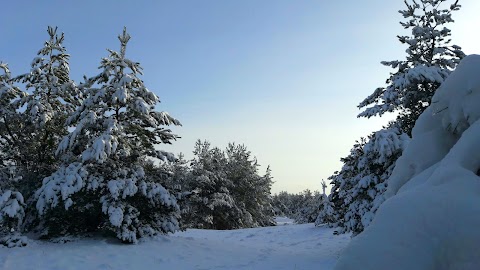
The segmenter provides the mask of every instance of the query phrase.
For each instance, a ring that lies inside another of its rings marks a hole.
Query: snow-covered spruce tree
[[[15,147],[17,138],[15,132],[15,128],[18,127],[17,122],[19,122],[20,115],[17,112],[19,100],[27,94],[18,87],[14,86],[10,71],[7,64],[0,62],[0,87],[0,167],[0,173],[4,175],[11,172],[10,171],[16,159],[20,154],[17,147]],[[0,184],[5,185],[5,181],[1,181]]]
[[[258,214],[258,218],[254,217],[257,221],[256,222],[261,226],[272,226],[276,225],[275,216],[275,212],[273,208],[273,202],[271,194],[271,187],[274,182],[270,167],[268,165],[265,175],[258,177],[257,188],[256,188],[258,196],[257,203]]]
[[[349,156],[341,160],[345,163],[341,171],[337,172],[329,178],[332,182],[333,186],[331,194],[331,200],[334,204],[334,208],[339,218],[337,223],[331,225],[337,225],[341,228],[340,233],[351,232],[355,235],[361,232],[369,225],[373,218],[377,209],[384,200],[384,194],[387,185],[386,181],[389,177],[395,165],[395,162],[405,148],[409,141],[409,137],[397,127],[392,127],[372,133],[368,138],[356,143]]]
[[[57,146],[63,136],[68,133],[64,123],[69,114],[73,112],[80,103],[81,95],[76,85],[69,77],[69,56],[63,46],[64,34],[57,34],[57,28],[48,27],[49,38],[33,60],[31,64],[31,72],[15,77],[15,81],[23,83],[28,94],[23,96],[18,105],[20,107],[24,106],[25,110],[21,113],[23,117],[20,127],[23,131],[20,152],[24,157],[22,166],[30,172],[37,180],[49,175],[56,169],[56,161],[54,154]],[[37,182],[34,187],[39,187],[41,183]]]
[[[442,7],[448,0],[405,0],[406,9],[399,11],[406,20],[400,24],[412,34],[405,36],[398,36],[399,41],[408,46],[406,59],[382,62],[383,65],[396,69],[386,81],[387,86],[378,88],[368,97],[360,103],[358,107],[365,110],[358,117],[371,117],[376,115],[380,116],[387,112],[399,112],[396,122],[391,125],[410,135],[416,120],[429,104],[434,93],[464,56],[459,46],[451,45],[451,31],[443,25],[453,22],[452,12],[459,10],[460,6],[457,0],[447,8]],[[371,205],[364,199],[373,196],[358,196],[358,186],[363,185],[366,180],[362,178],[370,173],[366,169],[371,170],[367,165],[359,169],[354,167],[362,163],[359,159],[363,154],[359,155],[352,155],[342,161],[346,162],[341,172],[337,172],[331,179],[334,185],[331,196],[331,200],[334,204],[339,217],[338,224],[346,231],[351,231],[356,234],[362,231],[370,222],[379,204],[383,199],[376,200],[375,204]],[[388,178],[397,158],[401,155],[402,149],[399,149],[397,154],[386,160],[384,164],[376,163],[377,174],[384,182]],[[353,149],[363,151],[363,146],[356,144]],[[368,140],[361,143],[365,145],[372,144]],[[384,188],[375,190],[380,194]]]
[[[243,212],[242,217],[243,227],[271,226],[275,224],[274,217],[274,213],[272,205],[271,192],[272,179],[269,168],[264,176],[258,175],[258,164],[256,160],[251,158],[251,152],[247,150],[244,145],[238,145],[230,143],[225,152],[227,157],[226,174],[227,178],[234,183],[232,193],[237,204]]]
[[[242,210],[236,203],[232,192],[235,184],[227,177],[226,170],[227,160],[223,151],[218,148],[211,148],[209,142],[196,141],[194,152],[195,156],[191,163],[191,178],[187,187],[190,190],[194,193],[190,198],[189,203],[190,211],[184,215],[189,227],[209,229],[236,229],[244,227],[242,220]]]
[[[8,171],[8,178],[3,178],[2,189],[5,193],[2,199],[5,205],[20,205],[18,213],[27,219],[25,225],[37,224],[34,196],[36,189],[40,187],[43,177],[50,175],[56,168],[58,163],[54,156],[56,145],[67,132],[67,128],[63,125],[68,113],[72,112],[80,97],[75,85],[69,77],[69,56],[63,46],[64,34],[57,34],[57,28],[48,27],[49,38],[32,62],[30,72],[16,77],[12,77],[6,65],[0,65],[4,72],[0,80],[0,155],[1,161],[0,170]],[[15,85],[18,81],[26,88],[25,92]],[[17,230],[25,229],[17,226]],[[8,200],[9,197],[15,201]]]
[[[0,244],[10,247],[26,245],[23,240],[17,235],[21,230],[24,223],[25,213],[25,204],[23,195],[17,190],[18,183],[21,178],[17,173],[16,163],[16,159],[19,155],[18,150],[14,146],[16,138],[13,132],[17,126],[9,127],[20,118],[16,110],[18,106],[14,104],[26,94],[18,88],[14,86],[7,64],[0,63],[0,68],[2,72],[0,75]]]
[[[329,197],[326,195],[322,194],[321,201],[320,210],[318,213],[318,215],[315,220],[315,226],[320,226],[318,225],[326,224],[332,227],[333,225],[337,224],[338,216],[333,203],[331,202]]]
[[[315,225],[318,226],[324,224],[335,224],[338,218],[334,210],[334,206],[327,195],[326,194],[326,189],[327,185],[325,181],[326,180],[322,180],[322,187],[323,193],[321,194],[320,203],[320,210],[317,217],[316,216]]]
[[[209,142],[197,141],[194,152],[195,157],[191,162],[191,171],[188,179],[183,186],[183,193],[190,197],[185,201],[184,218],[187,227],[214,229],[232,229],[274,225],[274,214],[270,192],[272,181],[269,168],[264,176],[258,174],[258,165],[256,160],[244,146],[230,143],[225,151],[216,148],[211,148]]]
[[[353,179],[355,175],[359,174],[359,170],[357,165],[358,161],[363,154],[363,148],[366,143],[366,138],[362,137],[356,142],[350,151],[349,155],[339,160],[343,163],[343,165],[340,171],[335,171],[333,175],[329,177],[330,183],[332,185],[331,190],[329,197],[329,201],[333,204],[336,217],[335,222],[328,224],[332,227],[344,227],[343,223],[344,217],[347,207],[346,201],[344,199],[345,195],[345,191],[353,188],[353,183],[348,179]]]
[[[452,12],[459,10],[458,0],[446,8],[441,7],[449,0],[405,0],[406,9],[399,11],[406,20],[400,23],[404,28],[411,31],[410,35],[398,36],[399,41],[408,46],[406,60],[382,61],[383,65],[396,69],[387,80],[387,86],[378,88],[357,107],[365,109],[358,117],[370,117],[388,112],[399,112],[397,122],[403,131],[410,135],[414,124],[418,117],[430,103],[435,91],[451,72],[465,55],[459,46],[450,45],[451,31],[443,25],[453,22]]]
[[[43,186],[35,193],[38,200],[36,206],[38,211],[45,219],[44,235],[49,236],[56,234],[83,233],[90,231],[104,231],[113,233],[124,242],[135,243],[141,237],[162,233],[174,232],[178,227],[179,208],[174,196],[143,169],[144,160],[148,158],[166,159],[165,152],[155,150],[155,144],[168,143],[177,138],[165,125],[181,125],[178,121],[164,112],[154,111],[159,101],[158,97],[146,88],[143,82],[138,76],[142,74],[140,64],[125,58],[126,47],[130,37],[124,28],[123,34],[118,37],[121,44],[120,52],[109,50],[109,57],[103,58],[100,66],[101,74],[88,79],[79,86],[85,96],[85,100],[67,120],[65,124],[74,130],[64,137],[57,149],[57,155],[62,159],[63,163],[56,172],[43,180]]]

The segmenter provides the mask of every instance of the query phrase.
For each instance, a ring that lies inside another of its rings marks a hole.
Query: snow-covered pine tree
[[[359,170],[357,165],[358,161],[363,154],[363,148],[366,143],[366,138],[362,137],[358,140],[357,140],[354,145],[350,151],[349,155],[339,160],[343,163],[343,165],[340,171],[335,171],[333,175],[329,177],[330,183],[332,185],[331,190],[329,197],[329,201],[333,204],[336,217],[337,217],[334,223],[328,223],[332,227],[344,227],[344,216],[348,205],[345,199],[346,190],[350,190],[353,189],[353,183],[349,180],[354,178],[358,173],[359,175]]]
[[[316,218],[315,222],[315,226],[318,226],[324,224],[328,224],[328,226],[332,227],[337,224],[338,217],[337,212],[334,211],[335,207],[333,203],[331,202],[329,197],[325,195],[322,195],[321,202],[320,210],[317,217]]]
[[[387,86],[378,88],[357,106],[365,110],[358,117],[370,117],[388,112],[400,112],[397,121],[403,131],[410,135],[414,124],[418,117],[430,103],[433,94],[465,55],[459,46],[451,44],[451,31],[443,25],[453,22],[452,12],[459,10],[460,6],[457,0],[447,8],[441,7],[449,0],[405,0],[406,9],[399,11],[406,20],[400,23],[404,28],[411,31],[410,35],[398,36],[399,41],[408,46],[406,60],[382,61],[383,65],[396,69],[387,80]]]
[[[270,166],[268,166],[266,170],[265,175],[259,177],[257,181],[257,187],[256,189],[259,196],[257,200],[259,208],[256,208],[260,210],[256,213],[259,213],[258,217],[255,218],[260,226],[271,226],[276,225],[275,216],[275,212],[273,208],[273,201],[271,193],[271,187],[273,183],[273,178],[271,172]]]
[[[26,225],[37,223],[34,198],[34,193],[41,184],[43,177],[50,175],[56,168],[58,163],[54,156],[55,149],[62,136],[68,132],[63,123],[79,102],[80,97],[75,84],[69,77],[69,56],[63,46],[64,34],[57,34],[57,28],[48,27],[49,38],[32,62],[30,72],[16,77],[12,77],[6,65],[0,64],[1,69],[5,72],[0,79],[0,155],[1,161],[0,170],[8,170],[8,179],[3,179],[1,189],[3,190],[2,205],[7,206],[9,205],[18,210],[19,216],[27,218]],[[19,84],[27,89],[21,91]],[[17,225],[16,230],[24,229]],[[10,218],[13,212],[8,210]]]
[[[8,65],[0,62],[0,69],[3,73],[0,73],[0,189],[4,190],[13,188],[21,177],[18,173],[17,167],[19,160],[18,160],[22,153],[20,153],[17,141],[20,134],[17,134],[18,123],[20,122],[21,116],[17,111],[19,102],[26,94],[18,87],[14,85]]]
[[[389,177],[395,165],[395,162],[401,154],[409,141],[409,137],[398,128],[393,126],[373,133],[368,138],[356,143],[349,156],[342,159],[344,165],[341,171],[337,172],[329,178],[332,182],[333,186],[331,194],[331,200],[334,204],[334,208],[339,218],[337,223],[331,225],[337,225],[341,228],[340,233],[351,232],[355,235],[363,231],[363,229],[369,225],[373,218],[377,209],[384,200],[384,193],[387,185],[386,181]]]
[[[196,228],[213,229],[236,229],[245,227],[242,221],[242,209],[236,204],[235,199],[232,193],[234,186],[233,182],[227,178],[226,170],[227,160],[223,151],[216,147],[212,149],[209,142],[197,140],[193,154],[196,155],[191,163],[192,171],[187,188],[194,193],[190,198],[189,205],[191,210],[184,215],[188,226]]]
[[[17,98],[21,91],[10,84],[10,73],[6,64],[0,63],[0,67],[4,72],[0,77],[0,155],[0,243],[9,246],[14,233],[21,231],[25,215],[25,203],[23,195],[17,189],[18,181],[22,179],[17,173],[14,156],[11,151],[10,147],[13,142],[13,134],[8,134],[8,128],[10,118],[16,115],[15,109],[12,110],[12,105],[11,100]]]
[[[48,237],[55,232],[62,234],[101,230],[114,233],[121,241],[136,243],[138,238],[155,234],[173,232],[178,229],[179,208],[175,198],[167,189],[146,174],[142,165],[144,160],[148,158],[166,159],[172,156],[155,149],[156,144],[169,143],[178,137],[164,126],[171,125],[180,125],[179,121],[164,112],[156,112],[155,107],[159,102],[159,98],[147,88],[138,76],[142,74],[142,69],[138,63],[125,58],[126,47],[130,37],[125,28],[123,34],[118,37],[121,44],[119,52],[109,50],[110,55],[101,61],[100,74],[88,79],[79,87],[85,95],[85,100],[67,120],[65,124],[74,130],[64,137],[57,149],[57,154],[65,162],[56,172],[43,180],[43,186],[36,192],[38,212],[46,218],[45,233]]]
[[[327,195],[326,194],[326,189],[327,185],[325,181],[326,180],[322,180],[322,189],[323,193],[321,195],[320,210],[317,217],[316,218],[315,222],[315,226],[318,226],[324,224],[335,224],[338,218],[334,210],[334,206]]]
[[[0,62],[0,139],[0,145],[1,149],[0,154],[0,166],[5,166],[7,162],[12,162],[14,157],[19,153],[14,154],[11,149],[14,143],[17,138],[13,132],[16,123],[11,123],[16,121],[19,116],[17,112],[21,98],[27,94],[18,87],[14,85],[10,71],[7,64]]]
[[[271,189],[272,181],[269,168],[264,176],[258,175],[258,164],[256,160],[251,158],[251,152],[247,150],[245,146],[230,143],[225,151],[227,158],[226,175],[229,180],[233,182],[233,188],[232,193],[235,199],[236,203],[243,211],[242,219],[243,227],[271,226],[275,224],[274,219],[274,212],[271,203]]]
[[[23,118],[20,127],[22,134],[18,134],[18,147],[22,148],[19,152],[24,156],[21,167],[29,172],[31,176],[39,180],[35,185],[35,189],[40,186],[42,178],[49,175],[55,170],[57,165],[54,155],[57,146],[63,136],[68,133],[64,123],[69,114],[73,112],[80,103],[81,95],[76,85],[69,77],[69,57],[63,44],[64,34],[57,34],[57,28],[48,27],[49,40],[46,41],[31,63],[31,71],[13,79],[23,84],[28,94],[23,96],[17,106],[26,108],[21,113]]]
[[[396,69],[387,80],[387,86],[378,88],[357,106],[365,111],[360,113],[358,117],[365,117],[380,116],[387,112],[399,112],[395,123],[390,124],[391,128],[399,128],[399,132],[392,132],[399,135],[400,130],[410,135],[416,120],[429,104],[434,93],[437,89],[465,55],[459,46],[450,44],[451,31],[443,25],[453,22],[452,12],[459,10],[460,6],[457,0],[447,8],[441,7],[449,0],[405,0],[406,9],[399,11],[406,20],[400,23],[404,28],[410,31],[410,35],[398,36],[399,41],[408,46],[406,60],[382,61],[383,65]],[[342,227],[344,231],[351,231],[356,234],[362,231],[370,222],[383,197],[374,194],[381,194],[385,188],[378,188],[374,191],[369,191],[368,186],[374,178],[368,177],[373,171],[382,182],[386,181],[397,159],[401,154],[403,148],[397,148],[396,154],[385,160],[383,165],[379,160],[373,162],[374,166],[364,166],[365,148],[376,143],[371,141],[376,135],[355,145],[349,157],[341,160],[345,163],[340,172],[336,172],[331,178],[333,186],[330,197],[339,218],[338,225]],[[376,199],[371,203],[371,197]]]

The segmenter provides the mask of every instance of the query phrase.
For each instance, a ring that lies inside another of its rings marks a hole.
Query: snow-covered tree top
[[[460,6],[457,1],[446,8],[442,8],[442,4],[448,0],[405,0],[406,9],[399,11],[406,20],[400,23],[404,28],[410,31],[410,35],[398,36],[399,41],[408,46],[406,51],[407,55],[405,60],[383,61],[383,65],[396,69],[386,81],[387,86],[378,88],[357,106],[363,110],[358,117],[365,117],[380,116],[387,112],[400,111],[400,118],[403,130],[409,133],[415,121],[418,117],[429,104],[434,92],[465,55],[459,46],[451,44],[451,31],[443,25],[453,22],[452,12],[459,10]]]
[[[409,46],[407,50],[407,62],[398,61],[388,62],[384,63],[396,69],[397,65],[406,64],[413,66],[420,64],[433,65],[443,68],[454,68],[459,61],[459,57],[463,57],[464,55],[460,47],[455,45],[449,47],[451,30],[441,25],[454,22],[452,18],[452,11],[458,11],[461,7],[457,0],[447,8],[442,8],[442,4],[447,0],[414,0],[410,1],[404,0],[407,9],[398,11],[407,20],[400,23],[404,28],[411,30],[411,36],[398,36],[400,42]]]
[[[168,143],[178,137],[163,126],[170,125],[181,125],[179,121],[165,112],[159,112],[154,109],[159,102],[159,98],[146,87],[138,75],[142,75],[142,69],[139,63],[126,59],[126,49],[130,36],[125,30],[118,37],[121,45],[120,52],[108,50],[110,55],[102,59],[100,66],[101,72],[97,75],[88,79],[78,87],[86,93],[86,98],[78,108],[67,120],[67,124],[75,127],[74,131],[63,140],[58,149],[57,154],[78,144],[75,138],[89,130],[90,139],[82,155],[82,161],[94,160],[102,162],[111,155],[115,153],[125,156],[134,155],[164,158],[163,152],[154,149],[154,145],[162,143]]]
[[[57,28],[48,27],[49,38],[37,54],[38,56],[33,59],[30,72],[19,76],[12,80],[24,83],[28,94],[23,97],[19,106],[27,105],[25,113],[30,116],[35,125],[41,127],[60,113],[63,114],[73,111],[76,105],[80,105],[80,94],[75,84],[69,77],[69,54],[66,53],[66,49],[63,45],[64,37],[63,33],[57,35]]]

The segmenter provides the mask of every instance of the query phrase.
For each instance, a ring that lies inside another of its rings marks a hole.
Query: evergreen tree
[[[458,0],[445,9],[441,5],[449,0],[405,0],[406,9],[399,11],[406,20],[400,23],[404,28],[410,30],[412,34],[405,36],[399,34],[398,38],[401,43],[408,45],[406,60],[382,61],[383,65],[396,69],[387,80],[387,86],[378,88],[357,107],[365,109],[358,117],[369,117],[395,111],[399,112],[398,121],[399,127],[405,132],[410,135],[415,122],[431,101],[432,95],[465,55],[459,46],[450,44],[451,31],[443,25],[453,22],[452,12],[461,9]]]
[[[2,166],[2,172],[5,173],[13,162],[13,165],[21,153],[18,152],[18,143],[16,143],[18,134],[15,134],[15,129],[20,115],[17,111],[21,98],[27,94],[18,87],[14,85],[8,65],[0,62],[0,68],[2,72],[0,75],[0,147],[0,166]]]
[[[52,173],[56,168],[55,150],[62,137],[68,133],[64,123],[69,114],[73,112],[80,103],[81,96],[76,85],[69,77],[69,56],[63,46],[64,34],[57,34],[57,28],[48,27],[49,38],[32,62],[30,72],[13,79],[24,84],[28,94],[23,96],[17,106],[21,107],[25,106],[25,110],[21,113],[23,118],[19,125],[19,129],[23,134],[16,137],[22,141],[17,143],[22,149],[18,151],[24,154],[22,167],[28,167],[28,171],[40,179]],[[36,186],[38,189],[39,182]]]
[[[377,209],[384,200],[384,194],[388,179],[395,165],[395,162],[401,154],[408,143],[409,139],[408,135],[401,132],[397,127],[392,127],[372,133],[367,139],[362,138],[361,141],[355,144],[348,157],[341,159],[344,164],[341,171],[337,172],[329,178],[332,182],[333,186],[331,196],[331,201],[338,216],[338,223],[330,225],[337,225],[341,228],[340,233],[351,232],[355,235],[363,231],[371,222]]]
[[[17,127],[16,123],[19,122],[20,115],[17,111],[20,99],[26,95],[21,89],[14,85],[8,65],[4,63],[0,63],[0,69],[3,71],[0,75],[0,189],[8,189],[13,187],[22,177],[18,173],[17,166],[21,160],[21,153],[17,142],[19,134],[17,134]]]
[[[274,225],[274,214],[270,192],[272,181],[269,168],[264,176],[258,174],[258,163],[245,146],[230,143],[225,151],[211,147],[209,142],[198,140],[194,150],[195,157],[191,162],[191,170],[187,179],[183,186],[183,193],[189,197],[184,200],[184,219],[187,227],[211,229],[233,229]]]
[[[175,197],[153,177],[145,173],[144,160],[148,158],[166,159],[171,156],[155,149],[155,145],[162,143],[169,143],[178,137],[164,126],[181,124],[166,113],[154,111],[159,101],[158,97],[147,89],[138,75],[142,75],[142,69],[138,63],[125,58],[126,47],[130,37],[124,28],[123,34],[118,37],[121,44],[120,52],[109,50],[109,57],[103,58],[100,66],[101,74],[88,79],[79,87],[85,96],[85,100],[81,104],[68,118],[66,122],[73,130],[63,138],[56,151],[63,163],[56,172],[43,180],[43,186],[36,192],[38,212],[46,219],[44,235],[48,236],[75,232],[79,233],[100,230],[114,233],[121,240],[127,242],[136,242],[138,238],[155,234],[173,232],[178,229],[179,209]]]
[[[271,187],[273,183],[270,166],[268,166],[265,175],[259,177],[256,189],[257,193],[257,208],[258,218],[255,218],[260,226],[272,226],[276,225],[275,216],[275,212],[273,208],[273,200],[271,194]]]
[[[336,225],[338,220],[338,216],[333,203],[331,202],[329,197],[325,195],[322,195],[321,202],[320,210],[318,213],[318,215],[315,220],[315,226],[318,226],[323,224],[327,224],[331,227],[337,226]]]
[[[32,62],[30,72],[16,77],[12,77],[6,65],[0,65],[4,72],[0,80],[0,138],[0,155],[2,162],[0,170],[9,170],[9,180],[3,183],[6,201],[9,193],[17,201],[13,205],[22,205],[21,216],[27,218],[27,225],[37,223],[33,194],[41,185],[42,179],[56,170],[58,163],[54,155],[56,147],[62,136],[67,133],[67,129],[63,124],[67,117],[79,103],[80,97],[76,86],[69,77],[69,56],[63,46],[64,34],[57,34],[57,28],[48,27],[49,38]],[[26,90],[21,90],[16,83],[20,83]]]
[[[451,45],[451,31],[443,25],[453,22],[452,12],[459,10],[460,6],[457,0],[447,8],[442,7],[448,0],[405,0],[406,9],[399,11],[406,20],[399,23],[406,29],[410,31],[411,35],[398,35],[399,42],[408,46],[406,60],[382,61],[383,65],[396,69],[386,81],[387,86],[378,88],[368,97],[361,102],[358,107],[365,110],[358,117],[365,117],[380,116],[387,112],[398,112],[398,116],[395,122],[390,124],[389,128],[379,131],[355,144],[349,156],[343,159],[344,165],[341,171],[334,174],[331,178],[333,186],[330,200],[334,205],[335,212],[338,217],[337,224],[341,227],[343,232],[360,233],[372,220],[376,210],[383,201],[383,193],[389,176],[395,164],[396,159],[400,156],[403,150],[402,142],[408,141],[402,132],[411,135],[413,127],[420,114],[430,105],[433,94],[465,55],[457,45]],[[382,158],[377,158],[378,153],[383,153],[381,147],[392,150]],[[378,141],[385,141],[384,145],[378,145]]]
[[[327,185],[325,181],[323,179],[322,182],[322,188],[323,192],[321,196],[321,201],[320,210],[317,217],[316,216],[315,225],[318,226],[324,224],[328,224],[330,225],[335,224],[338,218],[334,210],[334,206],[327,195],[326,194],[326,189]]]
[[[333,175],[329,177],[330,183],[332,185],[331,192],[329,196],[329,201],[332,202],[337,218],[334,223],[328,224],[333,227],[337,226],[344,227],[344,223],[343,223],[346,210],[350,201],[345,200],[346,195],[346,191],[353,189],[353,182],[349,179],[353,179],[359,172],[357,165],[359,160],[363,154],[363,148],[366,143],[366,138],[362,137],[356,142],[350,151],[349,155],[339,160],[343,163],[343,165],[340,171],[335,171]]]
[[[238,207],[232,192],[234,188],[234,184],[231,180],[227,178],[226,169],[227,161],[223,152],[218,148],[211,148],[209,142],[197,140],[194,151],[195,158],[191,162],[192,169],[191,178],[187,187],[194,192],[190,199],[190,211],[185,216],[190,227],[209,229],[217,229],[221,230],[242,228],[244,225],[242,222],[242,209]]]
[[[227,160],[226,177],[232,181],[234,185],[232,192],[237,204],[243,210],[242,221],[244,227],[271,226],[275,224],[274,219],[274,212],[271,203],[271,197],[270,193],[272,182],[269,168],[264,176],[258,175],[258,164],[256,160],[251,158],[251,154],[244,145],[238,145],[230,143],[226,150]]]

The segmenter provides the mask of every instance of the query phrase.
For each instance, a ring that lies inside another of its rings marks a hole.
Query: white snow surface
[[[480,167],[480,56],[473,55],[465,58],[436,92],[432,100],[432,104],[420,117],[413,130],[411,142],[398,160],[390,178],[386,195],[388,199],[380,207],[371,225],[351,242],[342,255],[335,268],[339,270],[361,269],[378,270],[388,269],[433,270],[469,270],[480,269],[480,179],[478,175]]]
[[[224,231],[191,229],[171,235],[146,239],[135,245],[120,244],[117,239],[84,239],[66,243],[30,242],[27,247],[19,248],[0,248],[0,269],[9,270],[35,269],[39,270],[108,269],[139,269],[170,269],[181,270],[234,269],[289,270],[332,269],[341,252],[351,239],[349,235],[333,235],[333,229],[324,227],[316,227],[312,224],[292,224],[292,220],[282,218],[278,220],[278,226]]]

